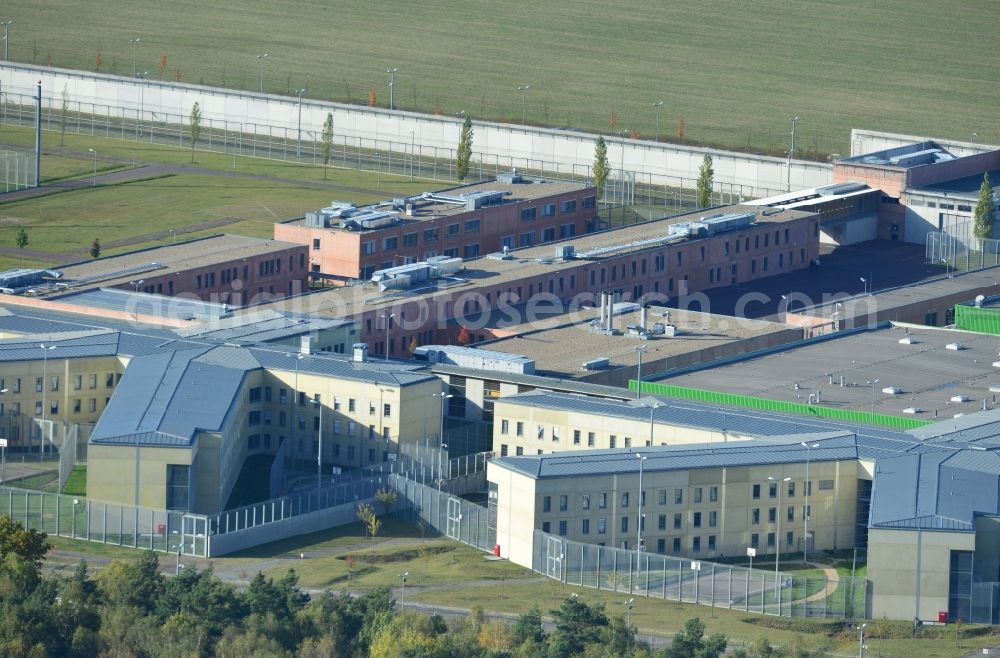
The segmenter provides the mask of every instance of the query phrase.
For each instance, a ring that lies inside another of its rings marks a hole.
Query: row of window
[[[346,445],[346,451],[342,450],[341,444],[334,442],[332,446],[332,454],[324,458],[324,462],[339,460],[346,453],[347,462],[353,462],[358,454],[367,454],[367,463],[374,463],[378,459],[379,451],[378,447],[368,447],[366,453],[363,447],[351,445]],[[272,447],[272,435],[268,433],[252,433],[247,436],[247,450],[252,452],[265,451],[270,451]],[[299,436],[295,444],[296,454],[314,459],[318,452],[318,443],[317,439],[312,439],[308,448],[305,440]],[[384,449],[381,461],[388,461],[390,452]],[[277,439],[277,445],[281,445],[287,438],[281,434]]]
[[[21,402],[16,402],[4,403],[0,401],[0,417],[7,415],[14,417],[21,415]],[[73,414],[78,414],[83,413],[84,398],[75,398],[71,400],[71,410]],[[60,407],[60,403],[59,399],[51,399],[47,401],[48,408],[47,415],[58,415]],[[42,416],[44,407],[42,400],[34,400],[34,416]],[[89,398],[87,401],[87,408],[89,413],[95,413],[97,410],[97,398]],[[105,398],[106,403],[110,398]]]
[[[576,212],[578,202],[574,199],[563,200],[559,205],[560,214],[568,214]],[[524,222],[530,222],[535,220],[538,215],[538,207],[528,207],[521,210],[521,220]],[[556,204],[545,204],[541,206],[541,215],[543,218],[548,217],[552,217],[556,215]],[[582,208],[587,209],[592,209],[596,207],[596,197],[589,196],[582,199]]]
[[[9,391],[13,394],[20,394],[22,389],[21,382],[21,378],[11,378],[10,380],[0,377],[0,390],[8,390],[8,380],[10,385]],[[59,392],[60,384],[60,378],[57,374],[50,377],[48,390],[52,392]],[[73,390],[83,390],[84,375],[72,375]],[[92,390],[98,387],[99,375],[90,373],[87,377],[88,388]],[[104,378],[106,388],[114,388],[116,380],[116,373],[107,373]],[[43,392],[44,386],[44,377],[36,377],[34,385],[35,392]],[[120,379],[121,375],[117,375],[117,379]]]
[[[273,398],[273,389],[269,386],[259,386],[248,389],[248,398],[251,403],[262,402],[271,402]],[[355,398],[345,398],[341,396],[333,396],[333,411],[337,412],[342,410],[346,401],[347,412],[352,413],[356,412],[357,402]],[[319,408],[321,404],[321,394],[315,392],[311,397],[304,391],[298,391],[297,402],[299,406],[305,406],[311,404],[313,408]],[[280,404],[287,404],[288,398],[286,388],[278,388],[278,400]],[[392,416],[392,403],[382,403],[382,416],[388,418]],[[378,405],[373,399],[369,404],[369,416],[377,416]]]

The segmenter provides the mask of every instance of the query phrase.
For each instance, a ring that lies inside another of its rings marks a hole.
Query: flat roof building
[[[309,271],[314,278],[340,284],[369,279],[375,271],[439,256],[471,259],[507,249],[512,250],[574,237],[603,228],[597,215],[596,192],[593,187],[577,183],[530,178],[515,172],[499,179],[401,198],[361,208],[335,201],[330,207],[306,215],[306,219],[274,224],[275,239],[303,244],[309,248]]]

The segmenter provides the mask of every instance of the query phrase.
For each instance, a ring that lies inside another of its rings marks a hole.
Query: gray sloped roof
[[[85,358],[99,356],[113,356],[119,352],[118,332],[93,330],[51,335],[42,340],[35,336],[0,340],[0,362],[32,361],[44,358],[40,345],[55,346],[54,350],[47,352],[48,359]]]
[[[497,465],[536,479],[540,479],[635,473],[639,470],[639,455],[643,456],[643,470],[648,473],[681,470],[804,462],[808,459],[814,463],[819,462],[858,459],[854,434],[833,432],[816,434],[801,434],[755,440],[744,440],[721,444],[717,443],[646,447],[593,451],[579,451],[561,452],[545,455],[502,457],[493,460]],[[818,448],[807,448],[800,445],[802,441],[819,444]]]
[[[322,353],[305,355],[295,352],[268,347],[255,347],[247,349],[264,368],[318,374],[379,384],[404,386],[437,378],[424,365],[391,361],[379,361],[357,362],[346,356],[330,353]]]

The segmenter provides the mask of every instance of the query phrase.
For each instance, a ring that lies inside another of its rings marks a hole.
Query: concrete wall
[[[873,583],[871,618],[908,619],[937,620],[939,611],[948,611],[950,555],[952,550],[975,551],[975,533],[882,529],[870,529],[869,534],[868,577]],[[919,576],[919,601],[917,597],[917,580]]]
[[[851,129],[851,157],[907,145],[931,139],[955,155],[961,157],[989,150],[997,150],[999,146],[978,143],[966,142],[892,133],[888,133],[864,129]]]
[[[187,84],[152,81],[4,62],[0,68],[0,82],[5,92],[32,95],[37,81],[42,80],[44,103],[58,108],[62,89],[66,89],[70,100],[131,108],[133,117],[141,111],[148,121],[155,112],[161,121],[164,113],[186,118],[195,102],[200,103],[204,123],[226,120],[244,126],[229,126],[230,130],[268,134],[268,126],[296,129],[299,105],[297,98],[226,90]],[[692,188],[705,153],[714,158],[715,182],[747,186],[747,192],[757,197],[785,189],[789,174],[786,159],[750,154],[636,140],[612,138],[608,140],[608,157],[613,167],[637,173],[642,181],[677,184],[676,177],[689,179]],[[413,149],[456,148],[462,122],[458,118],[304,100],[301,107],[303,139],[316,140],[328,112],[333,112],[335,134],[393,142],[391,150],[408,153]],[[475,122],[474,159],[522,167],[547,163],[547,169],[569,174],[587,175],[593,162],[595,134],[484,122]],[[794,160],[790,171],[791,189],[820,186],[830,182],[831,168],[829,164]]]

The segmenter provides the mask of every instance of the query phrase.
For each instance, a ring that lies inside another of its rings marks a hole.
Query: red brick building
[[[569,238],[596,230],[598,226],[595,188],[570,182],[535,180],[515,175],[496,180],[405,198],[363,208],[331,207],[300,220],[274,225],[274,239],[308,246],[310,274],[315,278],[341,284],[357,279],[368,280],[374,271],[438,256],[460,257],[467,260],[507,249],[513,250]]]

